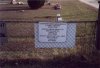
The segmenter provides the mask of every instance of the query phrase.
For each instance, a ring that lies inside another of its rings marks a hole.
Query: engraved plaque
[[[67,37],[65,36],[67,36],[66,31],[67,33],[67,24],[65,23],[39,23],[39,33],[38,31],[39,35],[38,38],[40,43],[41,42],[65,42]]]

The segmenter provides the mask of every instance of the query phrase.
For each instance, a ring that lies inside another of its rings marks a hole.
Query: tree
[[[38,9],[44,5],[45,1],[46,0],[28,0],[28,4],[31,9]]]

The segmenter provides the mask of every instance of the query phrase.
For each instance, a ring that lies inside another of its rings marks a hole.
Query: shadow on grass
[[[0,9],[0,11],[12,11],[25,10],[32,10],[28,7],[8,7]]]
[[[56,16],[43,16],[41,17],[37,16],[33,18],[50,18],[48,19],[52,18],[56,18]]]
[[[18,10],[34,10],[32,9],[29,6],[25,4],[25,5],[9,5],[9,4],[8,5],[0,5],[0,11],[18,11]],[[50,6],[43,6],[41,9],[51,9],[51,10],[54,10]],[[39,8],[40,9],[40,8]],[[38,10],[38,9],[37,9]]]
[[[0,64],[1,68],[99,68],[99,64],[97,64],[89,62],[82,56],[78,57],[80,56],[76,56],[62,57],[58,57],[60,56],[56,57],[52,59],[45,60],[37,59],[23,59],[9,60],[0,60]]]

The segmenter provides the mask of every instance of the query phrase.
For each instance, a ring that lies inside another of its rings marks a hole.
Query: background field
[[[59,0],[57,1],[55,0],[50,0],[53,5],[58,2],[60,3],[62,7],[61,11],[54,10],[52,7],[53,7],[52,5],[50,6],[46,5],[41,8],[37,10],[33,10],[29,9],[28,5],[27,4],[25,1],[26,4],[24,5],[8,5],[10,4],[6,5],[0,5],[0,20],[33,20],[37,21],[35,20],[46,21],[55,21],[56,15],[59,11],[60,12],[62,17],[63,17],[65,21],[74,20],[95,20],[97,19],[97,15],[96,10],[92,10],[94,9],[90,7],[81,3],[77,0],[61,0],[63,1]],[[21,12],[21,10],[26,10],[23,12]]]

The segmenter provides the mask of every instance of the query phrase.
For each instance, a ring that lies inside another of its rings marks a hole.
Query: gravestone
[[[11,3],[12,4],[17,4],[17,1],[16,0],[12,0]]]
[[[60,13],[58,14],[57,15],[57,20],[58,22],[62,22],[63,20]]]
[[[2,45],[6,42],[7,42],[6,29],[6,24],[4,22],[0,22],[0,45]]]
[[[36,23],[35,26],[35,47],[38,48],[70,48],[75,47],[76,35],[76,23],[61,23],[63,22],[59,23],[53,22],[55,23],[49,22],[38,22],[40,23]]]

